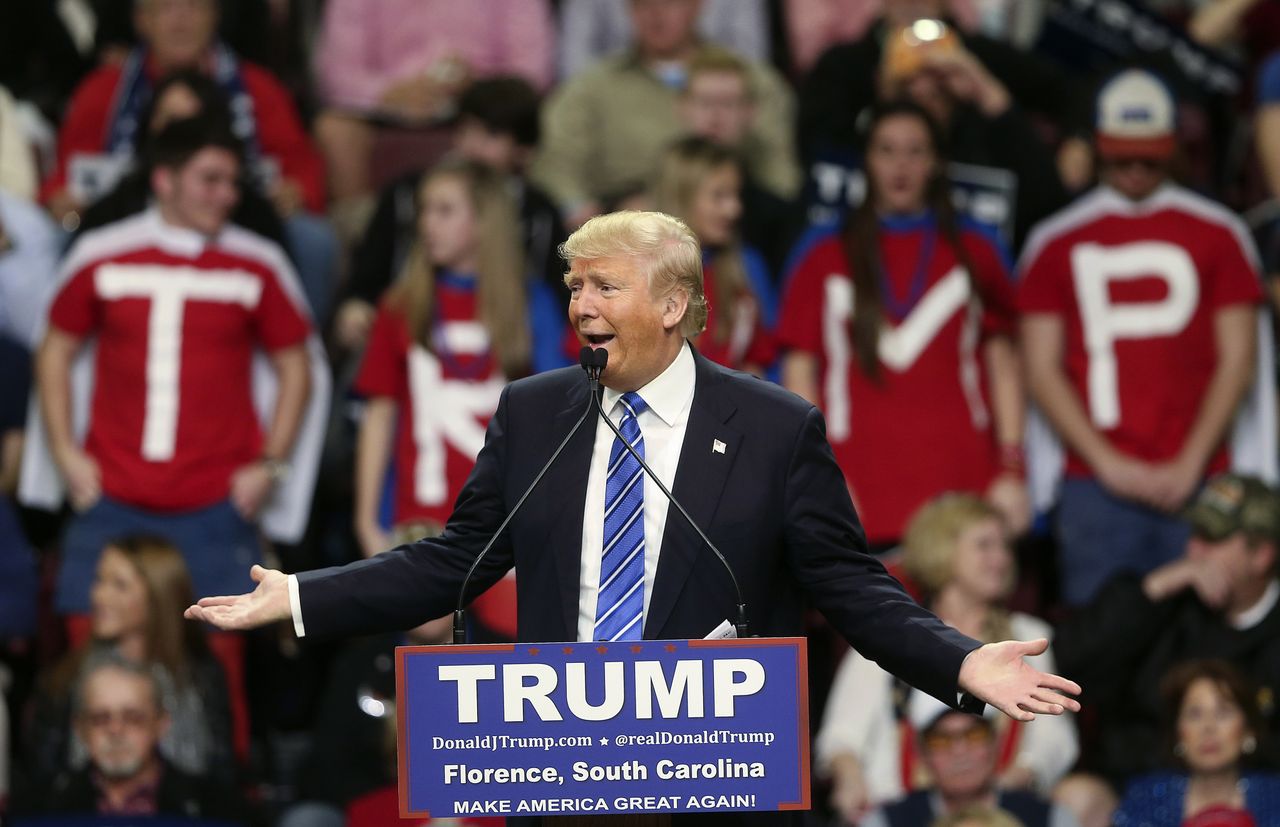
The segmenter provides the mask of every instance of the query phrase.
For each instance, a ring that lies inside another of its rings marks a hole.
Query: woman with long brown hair
[[[162,704],[172,723],[160,744],[165,757],[182,771],[197,775],[212,773],[230,780],[235,768],[232,740],[232,715],[225,673],[209,649],[203,625],[182,621],[183,611],[193,598],[191,581],[181,553],[167,539],[133,534],[112,541],[102,550],[91,590],[90,638],[71,652],[55,667],[36,699],[29,742],[32,746],[28,770],[35,779],[48,778],[65,768],[81,766],[87,757],[71,732],[71,699],[86,665],[108,652],[152,668],[163,691]]]
[[[414,521],[442,527],[483,443],[485,429],[506,381],[531,373],[533,345],[523,262],[516,212],[502,176],[474,162],[448,160],[424,175],[419,190],[418,236],[399,278],[383,296],[354,389],[367,399],[357,442],[355,530],[365,556],[388,549],[388,528]],[[379,515],[388,469],[392,464],[394,439],[394,501],[389,522]]]
[[[706,329],[693,343],[704,356],[728,367],[760,374],[775,360],[771,339],[765,328],[765,315],[772,306],[772,287],[764,260],[758,252],[741,244],[739,229],[742,207],[743,170],[735,152],[701,137],[687,137],[671,145],[663,155],[652,193],[655,208],[685,221],[698,238],[703,251],[704,291],[709,310]]]
[[[908,516],[929,498],[948,490],[980,492],[1001,508],[1015,533],[1029,522],[1021,446],[1024,402],[1014,343],[1014,313],[1008,259],[1000,243],[976,224],[958,219],[952,204],[941,131],[922,108],[907,101],[881,105],[870,112],[865,144],[866,195],[838,230],[802,250],[789,278],[779,330],[783,385],[822,407],[835,455],[844,472],[872,547],[886,548],[900,539]]]
[[[483,445],[486,429],[506,382],[534,372],[536,330],[542,344],[563,342],[563,315],[548,323],[526,277],[516,208],[503,175],[472,160],[446,160],[423,175],[419,191],[418,236],[400,275],[381,300],[354,389],[367,400],[356,444],[354,529],[363,554],[370,557],[390,547],[389,530],[413,524],[421,537],[440,533]],[[514,634],[514,580],[508,576],[475,601],[472,612],[487,639],[510,639]],[[392,470],[389,516],[383,506],[389,466]]]

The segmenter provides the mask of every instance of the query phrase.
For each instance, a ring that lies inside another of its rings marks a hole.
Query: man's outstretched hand
[[[1081,690],[1078,684],[1065,678],[1039,671],[1023,660],[1024,656],[1038,655],[1047,650],[1048,641],[1042,638],[1028,642],[1014,640],[986,644],[970,652],[962,663],[959,681],[960,688],[999,709],[1012,718],[1022,721],[1032,721],[1037,714],[1059,715],[1066,711],[1079,711],[1080,705],[1072,696],[1080,694]]]
[[[255,628],[275,622],[289,619],[291,615],[288,587],[288,576],[281,572],[256,565],[251,568],[250,576],[258,584],[252,593],[233,596],[218,596],[202,598],[184,611],[184,617],[190,620],[203,620],[223,630],[243,630]]]

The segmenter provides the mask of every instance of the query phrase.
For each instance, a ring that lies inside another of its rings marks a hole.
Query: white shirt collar
[[[1229,618],[1230,625],[1237,630],[1246,630],[1258,624],[1267,616],[1280,600],[1280,581],[1272,579],[1262,597],[1251,607],[1234,618]]]
[[[637,391],[650,410],[669,426],[675,425],[692,398],[696,379],[695,363],[687,340],[681,346],[676,358],[662,373]],[[603,396],[603,408],[610,413],[623,393],[606,387]]]
[[[157,246],[170,253],[191,258],[197,258],[204,249],[216,241],[193,229],[176,226],[165,221],[157,206],[153,205],[147,209],[146,218]]]

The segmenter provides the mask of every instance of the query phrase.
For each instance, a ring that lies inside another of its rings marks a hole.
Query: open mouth
[[[598,346],[602,346],[613,340],[616,337],[612,334],[583,334],[589,344],[594,347]]]

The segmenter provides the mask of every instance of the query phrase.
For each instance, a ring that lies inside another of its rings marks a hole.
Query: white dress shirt
[[[659,376],[637,391],[648,408],[637,417],[644,443],[644,458],[669,491],[672,486],[684,440],[695,384],[695,365],[689,346],[684,344],[673,362]],[[597,424],[586,494],[583,522],[577,638],[580,642],[593,640],[600,577],[604,527],[605,495],[609,457],[617,435],[603,423]],[[644,484],[644,621],[647,617],[669,503],[657,485],[645,473]],[[618,402],[623,393],[605,388],[601,404],[614,423],[620,425],[623,409]]]
[[[681,348],[675,360],[658,377],[637,391],[648,408],[637,417],[644,440],[646,461],[668,489],[672,487],[684,439],[696,382],[695,363],[687,342]],[[616,436],[607,426],[597,423],[587,487],[583,523],[577,640],[588,641],[593,639],[603,544],[604,501],[608,459]],[[644,610],[647,615],[668,509],[667,499],[646,473],[644,483],[644,519],[645,539]],[[296,575],[288,575],[290,609],[296,635],[301,639],[305,634]],[[622,414],[618,401],[622,393],[606,387],[601,405],[617,425]]]

